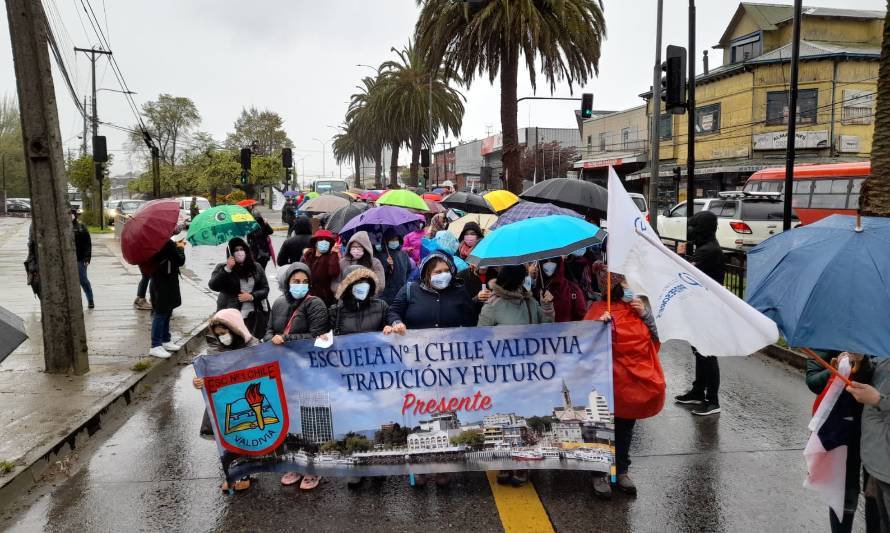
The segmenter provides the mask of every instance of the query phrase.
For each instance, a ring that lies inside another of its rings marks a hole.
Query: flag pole
[[[800,348],[803,352],[816,362],[828,370],[848,386],[852,385],[851,381],[830,364],[820,357],[809,348]]]
[[[607,311],[611,316],[611,289],[612,285],[611,278],[611,271],[607,269]]]

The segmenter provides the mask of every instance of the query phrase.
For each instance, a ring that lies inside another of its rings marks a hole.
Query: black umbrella
[[[0,306],[0,361],[2,361],[11,353],[23,342],[29,337],[25,332],[23,319],[4,308]]]
[[[490,204],[482,196],[475,194],[463,192],[455,192],[444,199],[441,203],[444,207],[456,209],[469,213],[486,213],[495,214],[496,212]]]
[[[601,217],[606,214],[608,203],[608,193],[607,189],[593,183],[578,179],[564,178],[556,178],[540,182],[522,193],[520,197],[526,200],[539,203],[552,203],[558,206],[568,208],[592,217]]]
[[[331,213],[325,222],[325,229],[334,233],[339,233],[340,229],[348,222],[371,207],[367,204],[362,202],[356,202],[341,208]]]

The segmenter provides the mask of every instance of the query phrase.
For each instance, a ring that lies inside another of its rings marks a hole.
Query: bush
[[[246,193],[240,189],[236,189],[228,194],[222,197],[223,202],[227,204],[236,204],[240,201],[246,199]]]

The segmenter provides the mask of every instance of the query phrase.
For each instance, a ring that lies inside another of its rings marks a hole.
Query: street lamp
[[[296,163],[300,163],[302,166],[301,172],[302,171],[301,175],[303,179],[303,186],[305,186],[305,156],[299,159],[298,159]],[[299,186],[299,176],[298,178],[298,188]]]
[[[323,171],[322,175],[326,177],[325,162],[325,149],[326,141],[322,141],[322,140],[317,138],[313,138],[313,140],[319,142],[322,146],[322,161]]]

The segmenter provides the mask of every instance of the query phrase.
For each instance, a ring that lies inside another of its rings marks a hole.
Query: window
[[[686,201],[673,209],[670,214],[670,217],[687,217]],[[694,214],[699,212],[703,209],[704,205],[704,201],[694,201]]]
[[[588,135],[586,144],[587,144],[589,150],[592,146],[592,136],[590,135]]]
[[[741,212],[740,219],[747,221],[782,221],[784,214],[784,206],[782,201],[747,199],[741,202]]]
[[[784,91],[767,92],[766,125],[775,125],[788,124],[789,110],[788,97],[788,93]],[[797,124],[815,124],[817,119],[817,113],[818,89],[801,89],[799,92],[797,106]]]
[[[734,200],[717,200],[710,203],[708,207],[708,211],[712,212],[719,217],[726,218],[731,218],[736,216],[738,202]]]
[[[720,113],[721,107],[720,103],[718,103],[696,108],[696,133],[701,134],[707,134],[719,132],[720,128]]]
[[[662,114],[660,118],[660,129],[659,133],[660,135],[660,139],[672,139],[672,134],[673,114]]]
[[[853,90],[843,90],[843,100],[842,123],[847,124],[871,124],[874,111],[875,93],[871,91]]]
[[[606,150],[606,133],[604,132],[599,134],[599,149],[601,152]]]
[[[623,128],[621,134],[622,149],[626,149],[629,147],[630,135],[630,128]]]
[[[864,182],[864,178],[854,178],[852,181],[849,197],[847,205],[847,209],[859,209],[859,200],[861,187],[863,182]]]
[[[796,208],[806,208],[810,207],[810,195],[813,185],[813,180],[794,180],[794,188],[792,198],[792,206]]]
[[[646,212],[647,210],[646,200],[644,198],[633,196],[631,198],[637,208],[642,212]]]
[[[838,209],[844,209],[847,204],[847,194],[851,184],[850,179],[845,178],[841,179],[823,179],[814,181],[813,192],[810,207],[815,208]]]
[[[730,43],[731,55],[731,63],[735,63],[742,62],[757,56],[761,55],[762,49],[761,39],[759,33],[755,33],[740,38]]]

